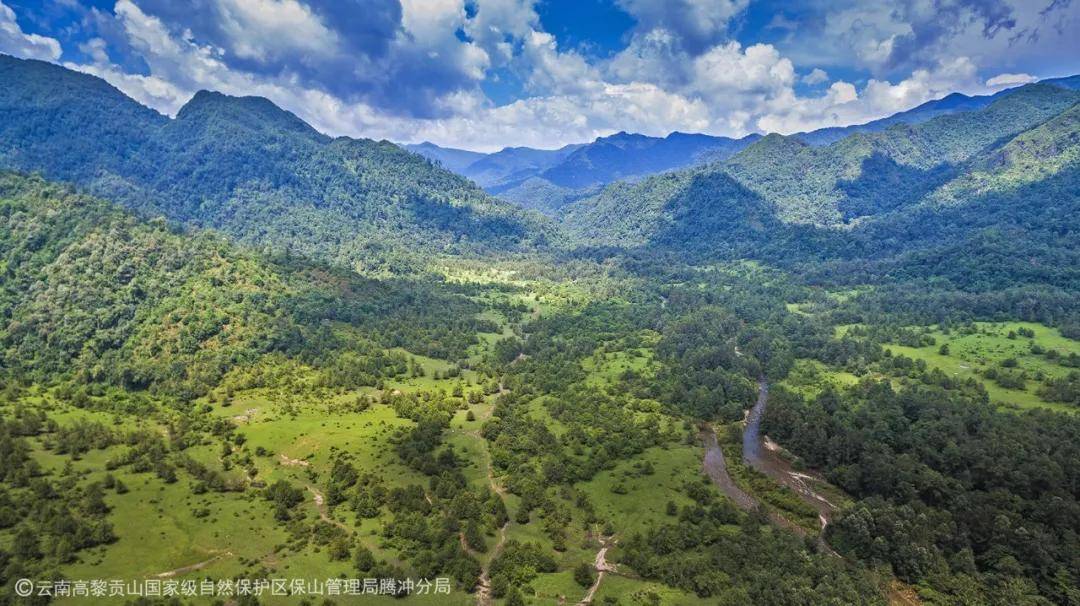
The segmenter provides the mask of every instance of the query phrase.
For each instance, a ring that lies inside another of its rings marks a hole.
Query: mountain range
[[[597,192],[600,187],[619,180],[632,181],[663,172],[724,160],[762,137],[755,133],[739,139],[699,134],[674,132],[664,138],[620,132],[588,143],[568,145],[554,150],[512,147],[488,154],[439,146],[429,142],[403,145],[408,149],[438,162],[445,168],[472,180],[492,194],[518,205],[553,215],[564,205]],[[897,124],[918,124],[939,116],[973,111],[985,107],[1012,89],[1007,89],[991,95],[968,96],[961,93],[954,93],[893,115],[866,123],[798,133],[792,136],[812,146],[828,145],[856,133],[879,132]],[[1044,84],[1075,90],[1080,86],[1080,75],[1043,80]]]
[[[902,289],[905,297],[915,297],[929,280],[937,292],[1019,294],[1028,284],[1059,289],[1060,314],[1068,314],[1070,291],[1080,281],[1080,234],[1075,227],[1080,211],[1080,92],[1050,84],[1030,84],[1004,94],[978,110],[941,115],[918,124],[897,123],[877,132],[858,132],[832,144],[814,147],[797,137],[769,135],[724,161],[649,177],[637,183],[613,183],[598,193],[563,206],[555,216],[565,238],[604,257],[616,250],[630,250],[651,257],[663,251],[698,262],[735,258],[759,259],[827,284],[879,284]]]
[[[662,139],[623,133],[552,151],[510,148],[489,156],[419,145],[430,160],[387,142],[327,136],[265,99],[200,91],[172,119],[142,106],[98,78],[42,62],[0,58],[0,166],[68,182],[146,216],[162,216],[181,225],[216,229],[237,241],[269,252],[301,255],[367,272],[421,270],[434,254],[478,255],[551,250],[663,250],[704,258],[750,257],[842,278],[831,269],[859,260],[862,277],[910,260],[909,251],[964,245],[987,235],[974,227],[992,215],[1002,228],[1041,218],[1020,240],[1073,238],[1072,230],[1042,233],[1066,219],[1077,202],[1070,178],[1076,168],[1076,77],[1022,86],[987,97],[952,96],[875,123],[853,127],[843,139],[814,145],[805,134],[753,136],[738,140],[676,133]],[[1042,282],[1061,283],[1068,267],[1049,263],[1038,271]],[[480,184],[519,204],[498,199],[447,167],[481,175]],[[912,217],[922,217],[924,233],[910,233]],[[1048,196],[1061,204],[1033,204],[1030,195]],[[930,273],[951,274],[943,265]]]
[[[264,98],[241,98],[200,90],[172,119],[143,106],[100,79],[45,62],[0,57],[0,168],[39,172],[47,178],[75,183],[89,192],[116,201],[132,209],[195,226],[214,228],[254,246],[323,258],[344,264],[370,268],[388,258],[418,253],[514,248],[528,235],[543,232],[532,218],[512,205],[491,197],[471,182],[389,142],[326,136]]]
[[[551,214],[564,204],[594,192],[606,184],[622,180],[635,180],[649,175],[727,158],[761,137],[755,134],[740,139],[674,132],[664,138],[620,132],[585,144],[575,144],[552,150],[512,147],[489,154],[440,147],[429,142],[404,146],[409,150],[439,162],[446,168],[471,179],[490,193],[519,205]]]

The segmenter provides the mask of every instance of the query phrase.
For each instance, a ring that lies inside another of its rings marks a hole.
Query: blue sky
[[[1064,0],[639,0],[11,0],[0,0],[0,52],[51,61],[104,78],[134,98],[167,114],[174,114],[198,89],[267,97],[329,133],[439,144],[488,151],[511,145],[555,147],[623,130],[658,135],[679,131],[741,136],[751,132],[790,132],[869,121],[955,91],[980,95],[1041,78],[1080,73],[1080,1]]]

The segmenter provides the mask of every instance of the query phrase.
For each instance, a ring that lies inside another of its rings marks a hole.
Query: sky
[[[589,0],[0,0],[0,53],[54,62],[104,79],[142,103],[172,116],[200,89],[267,97],[328,134],[436,144],[488,152],[511,146],[554,148],[622,131],[662,136],[676,130],[738,137],[754,132],[788,133],[870,121],[952,93],[985,94],[1039,79],[1080,73],[1080,0]]]

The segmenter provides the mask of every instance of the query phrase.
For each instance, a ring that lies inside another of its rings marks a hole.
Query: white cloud
[[[1020,73],[1003,73],[986,80],[985,85],[989,88],[1004,88],[1013,87],[1033,82],[1038,79],[1030,74]]]
[[[971,93],[986,92],[986,88],[977,79],[975,66],[969,59],[962,57],[940,62],[933,70],[920,69],[913,72],[909,77],[894,84],[884,80],[871,79],[860,92],[853,85],[842,81],[833,82],[822,97],[800,98],[793,95],[772,103],[757,122],[758,128],[765,131],[792,133],[824,127],[863,123],[909,109],[932,99],[939,98],[956,91]]]
[[[62,51],[59,41],[49,37],[24,32],[18,24],[14,11],[0,1],[0,51],[18,57],[54,61],[60,58]]]
[[[198,90],[206,88],[232,95],[263,95],[329,134],[384,138],[403,142],[428,141],[489,152],[510,144],[550,148],[623,130],[661,136],[673,130],[739,136],[755,131],[793,132],[874,120],[953,92],[982,93],[1025,81],[1027,74],[1006,72],[984,81],[973,59],[961,54],[894,79],[874,78],[860,86],[840,80],[830,82],[828,73],[817,67],[800,77],[791,58],[769,43],[745,46],[725,38],[692,51],[680,30],[659,25],[635,31],[627,48],[605,60],[592,59],[576,51],[560,48],[556,38],[542,29],[532,0],[478,0],[475,9],[466,10],[464,0],[403,0],[402,24],[390,51],[393,62],[411,64],[419,87],[428,69],[453,70],[474,85],[433,91],[430,116],[383,109],[359,98],[347,98],[280,72],[254,73],[230,67],[225,50],[198,40],[141,9],[136,0],[117,0],[115,15],[129,46],[141,55],[149,70],[145,75],[127,73],[112,62],[103,41],[93,38],[80,47],[92,62],[70,67],[101,76],[136,99],[172,115]],[[477,85],[497,67],[509,67],[525,85],[528,97],[501,105],[494,104]],[[822,87],[811,96],[800,96],[794,89],[798,82]],[[727,1],[715,16],[737,14],[743,3]],[[634,5],[641,10],[657,5],[641,2]],[[723,29],[716,23],[706,26],[716,33]],[[214,0],[239,4],[246,0]]]
[[[812,86],[829,81],[829,77],[827,72],[819,68],[814,68],[812,71],[802,77],[801,81],[805,84]]]
[[[295,0],[217,0],[222,29],[230,38],[232,51],[239,57],[264,61],[276,55],[287,53],[313,53],[319,55],[329,55],[335,52],[338,42],[338,34],[329,28],[305,5]]]

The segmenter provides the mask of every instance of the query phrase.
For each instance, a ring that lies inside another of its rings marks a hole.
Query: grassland
[[[926,334],[933,338],[935,344],[922,347],[913,347],[890,343],[886,346],[896,355],[904,355],[916,360],[924,360],[928,366],[939,368],[947,374],[962,379],[973,378],[982,382],[993,402],[1003,407],[1024,408],[1041,407],[1063,412],[1077,412],[1075,407],[1044,400],[1037,395],[1036,390],[1041,377],[1061,377],[1067,375],[1071,369],[1049,359],[1044,355],[1033,353],[1033,347],[1057,351],[1061,360],[1071,354],[1080,355],[1080,343],[1062,336],[1058,330],[1041,324],[1024,322],[1006,322],[1002,323],[974,323],[974,330],[951,330],[947,333],[938,328],[928,329]],[[1013,372],[1024,373],[1025,389],[1005,388],[985,376],[989,369],[1002,369],[1007,360],[1016,360]],[[1021,337],[1021,331],[1031,331],[1035,337]]]

